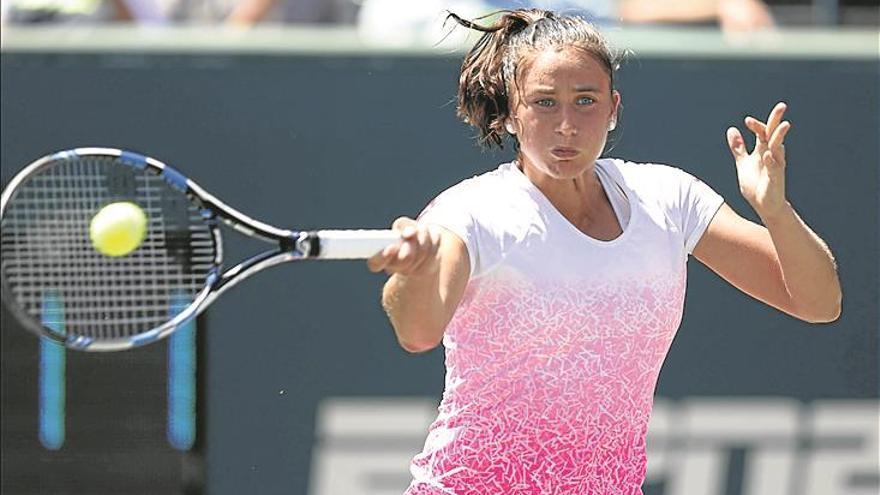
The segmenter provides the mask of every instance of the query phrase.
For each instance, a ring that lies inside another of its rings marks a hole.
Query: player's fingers
[[[786,164],[785,155],[785,147],[783,143],[785,137],[792,125],[786,121],[779,126],[771,139],[769,149],[773,156],[774,160],[777,164]]]
[[[442,237],[439,229],[431,226],[428,226],[429,239],[431,244],[432,250],[435,254],[439,250],[441,242]]]
[[[767,150],[763,152],[762,161],[768,166],[772,168],[777,166],[781,163],[776,157],[771,150]]]
[[[397,253],[395,260],[397,264],[402,266],[412,261],[414,254],[414,247],[412,241],[404,240],[406,241],[401,242],[400,247]]]
[[[392,223],[392,230],[396,231],[401,233],[401,241],[386,247],[383,251],[370,258],[367,263],[369,269],[374,272],[385,270],[388,274],[394,274],[398,267],[394,266],[397,262],[401,245],[406,242],[406,237],[412,235],[412,228],[416,223],[414,219],[404,216],[396,218]]]
[[[390,259],[385,268],[386,273],[390,275],[398,274],[407,275],[411,274],[412,270],[412,262],[413,258],[411,253],[406,252],[402,247],[406,245],[404,242],[401,246]]]
[[[736,160],[738,160],[748,154],[744,140],[739,130],[735,127],[730,127],[727,131],[727,140],[730,151]]]
[[[430,251],[430,238],[428,230],[426,226],[423,225],[418,227],[415,235],[415,239],[417,243],[420,253]]]
[[[791,127],[790,122],[786,121],[780,124],[772,135],[769,142],[769,146],[771,150],[777,149],[782,147],[784,139]]]
[[[428,226],[422,226],[419,230],[418,242],[419,249],[418,258],[414,261],[413,272],[419,272],[432,264],[437,255],[439,248],[439,235]]]
[[[385,262],[381,252],[373,256],[367,260],[367,266],[370,271],[376,273],[380,271],[384,268]]]
[[[396,221],[394,226],[401,229],[402,238],[399,243],[385,248],[377,257],[382,259],[368,264],[373,268],[384,269],[389,275],[393,274],[412,275],[419,272],[422,267],[427,266],[431,259],[437,255],[440,239],[438,232],[426,225],[419,225],[414,222],[410,223],[408,218],[402,217],[399,222]]]
[[[397,232],[402,232],[406,230],[406,227],[413,226],[417,223],[414,219],[404,216],[403,216],[396,219],[392,224],[392,230],[399,231]]]
[[[407,227],[407,229],[413,228],[412,235],[402,244],[400,253],[398,257],[402,270],[409,274],[416,271],[425,256],[426,248],[424,245],[425,241],[425,234],[423,225],[416,227]]]
[[[754,118],[749,116],[744,119],[744,122],[747,128],[751,130],[755,135],[758,143],[766,144],[766,125]]]
[[[774,107],[770,113],[768,118],[767,127],[767,131],[768,138],[773,135],[777,127],[781,121],[786,109],[787,109],[787,105],[783,102],[778,102]]]
[[[387,270],[390,262],[396,257],[399,246],[398,244],[394,244],[385,247],[383,250],[367,260],[368,267],[371,271],[376,272]]]

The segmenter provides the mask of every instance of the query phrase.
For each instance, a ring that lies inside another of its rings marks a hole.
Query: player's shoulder
[[[482,201],[490,196],[494,197],[510,187],[513,163],[504,163],[495,168],[470,177],[462,180],[443,191],[440,195],[446,198],[453,198],[464,201],[470,200],[477,201]]]
[[[617,158],[605,158],[598,161],[607,170],[615,171],[621,176],[628,181],[637,182],[645,182],[649,183],[658,180],[674,180],[679,179],[684,172],[681,168],[667,164],[651,162],[637,162],[629,161]]]
[[[455,215],[465,215],[476,224],[487,231],[509,233],[520,236],[524,226],[537,222],[535,216],[540,214],[534,200],[529,194],[528,180],[516,167],[515,162],[504,163],[493,169],[463,180],[445,190],[430,202],[426,210],[433,210],[437,216],[443,212]]]
[[[672,165],[652,162],[635,162],[614,158],[607,158],[596,162],[604,169],[622,181],[629,189],[634,191],[641,197],[664,197],[670,194],[676,194],[683,184],[689,180],[693,180],[692,176],[681,168]]]

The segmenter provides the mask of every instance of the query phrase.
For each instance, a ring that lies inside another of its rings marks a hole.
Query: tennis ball
[[[144,211],[137,205],[131,202],[115,202],[104,206],[93,218],[90,225],[90,237],[94,248],[105,255],[113,257],[125,256],[135,250],[145,238],[147,227],[147,217]]]

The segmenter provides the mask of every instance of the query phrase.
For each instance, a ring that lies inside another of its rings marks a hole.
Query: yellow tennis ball
[[[145,238],[147,229],[147,217],[144,211],[137,204],[130,202],[116,202],[104,206],[93,218],[90,225],[90,238],[95,249],[105,255],[113,257],[125,256],[135,250]]]

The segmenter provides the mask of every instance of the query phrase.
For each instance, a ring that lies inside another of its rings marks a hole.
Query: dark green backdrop
[[[463,178],[492,168],[509,154],[485,154],[475,146],[471,131],[453,117],[458,57],[408,56],[211,55],[5,52],[2,58],[2,178],[4,183],[24,164],[50,151],[89,144],[122,147],[153,155],[191,174],[204,188],[258,219],[290,227],[385,227],[398,215],[415,216],[435,193]],[[845,296],[842,318],[832,325],[811,326],[768,308],[742,294],[692,260],[684,321],[661,376],[658,395],[673,398],[696,396],[787,396],[806,401],[824,398],[878,398],[878,60],[836,61],[633,57],[618,77],[624,108],[611,154],[631,160],[672,163],[696,174],[722,194],[737,212],[756,219],[738,192],[734,166],[723,133],[747,114],[763,117],[777,100],[788,101],[793,128],[787,140],[789,196],[795,207],[836,253]],[[439,396],[443,383],[442,349],[414,357],[398,348],[378,303],[383,276],[370,274],[360,262],[291,265],[269,271],[231,291],[207,313],[203,359],[205,401],[202,448],[207,460],[207,486],[211,494],[305,494],[314,438],[316,404],[324,396]],[[163,441],[164,345],[115,356],[69,355],[69,445],[60,453],[43,453],[35,439],[36,340],[18,330],[3,313],[3,489],[18,493],[60,493],[78,482],[90,493],[101,492],[84,481],[127,469],[142,473],[164,492],[179,483],[178,456]],[[255,246],[235,240],[230,259]],[[120,474],[108,492],[127,492],[119,484],[132,474]],[[144,482],[131,480],[131,494]],[[140,447],[141,455],[123,457]]]

